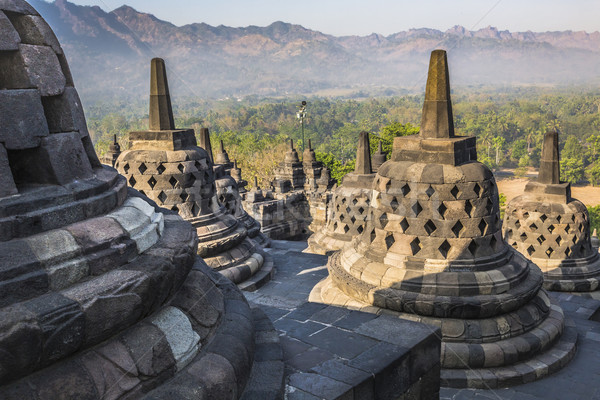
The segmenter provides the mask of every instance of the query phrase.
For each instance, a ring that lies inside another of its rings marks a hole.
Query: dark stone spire
[[[558,132],[549,131],[545,134],[544,139],[543,146],[538,177],[538,182],[545,184],[560,184],[560,165]]]
[[[447,57],[445,50],[434,50],[431,54],[426,90],[425,99],[422,115],[420,136],[424,138],[447,138],[454,137],[454,129],[452,107],[451,101],[449,75]]]
[[[108,153],[110,154],[111,166],[115,166],[116,161],[121,153],[121,149],[119,144],[117,141],[116,133],[113,137],[113,143],[110,144]]]
[[[167,77],[164,60],[160,58],[154,58],[151,62],[151,74],[150,97],[149,120],[149,128],[151,131],[166,130],[174,130],[175,128]]]
[[[209,129],[207,128],[201,128],[198,146],[202,148],[207,151],[209,159],[211,163],[214,163],[214,161],[210,137]]]
[[[254,186],[255,190],[259,190],[260,188],[258,184],[258,181],[257,176],[254,176]]]
[[[314,151],[312,148],[311,139],[308,139],[308,146],[304,151],[303,158],[303,162],[305,163],[309,163],[316,162],[316,156]]]
[[[367,175],[372,173],[371,162],[370,147],[369,140],[369,136],[368,132],[362,131],[360,134],[358,146],[357,151],[356,163],[354,172],[358,174],[363,174]]]
[[[223,141],[224,140],[220,140],[220,152],[216,154],[215,160],[215,164],[225,164],[229,166],[231,163],[227,152],[225,149]]]

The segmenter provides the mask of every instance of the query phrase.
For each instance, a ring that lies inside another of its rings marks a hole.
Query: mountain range
[[[424,86],[429,52],[437,47],[448,50],[452,81],[456,85],[517,85],[598,84],[600,80],[600,33],[564,31],[560,32],[511,32],[490,27],[472,31],[456,26],[444,32],[433,29],[413,29],[386,36],[379,35],[338,37],[279,21],[265,27],[251,26],[238,28],[197,23],[179,27],[125,5],[108,13],[97,7],[81,6],[62,0],[49,3],[43,0],[29,0],[54,29],[66,53],[79,91],[84,99],[97,99],[106,96],[147,96],[150,58],[161,57],[167,61],[172,92],[182,96],[217,97],[253,95],[278,96],[322,93],[338,90],[358,91],[380,89],[387,93],[395,93],[399,90],[418,91]]]

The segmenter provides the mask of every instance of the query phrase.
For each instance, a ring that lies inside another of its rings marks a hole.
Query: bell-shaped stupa
[[[578,200],[571,197],[571,183],[560,183],[558,132],[547,132],[544,139],[538,180],[527,183],[524,194],[512,199],[506,207],[503,231],[506,242],[540,267],[544,274],[544,288],[555,291],[582,292],[594,291],[598,289],[600,277],[600,257],[597,250],[592,247],[589,216],[586,206]]]
[[[431,55],[420,134],[395,138],[392,159],[381,166],[374,181],[370,215],[364,232],[343,250],[334,254],[328,261],[329,277],[313,289],[311,300],[373,310],[373,306],[400,317],[436,325],[442,332],[442,386],[482,388],[511,385],[542,377],[562,367],[574,355],[576,338],[575,329],[566,327],[562,310],[550,300],[542,286],[543,276],[541,270],[505,243],[502,237],[497,187],[492,172],[477,160],[475,137],[455,137],[446,53],[436,49]]]
[[[83,111],[64,53],[50,27],[27,2],[20,0],[0,1],[0,399],[51,399],[216,398],[240,398],[247,381],[254,351],[251,311],[234,285],[207,267],[195,254],[198,240],[193,227],[175,213],[159,208],[152,201],[126,186],[126,179],[113,168],[101,165],[90,140]],[[231,348],[240,349],[232,358]]]
[[[333,195],[330,213],[324,228],[315,232],[308,240],[309,251],[319,254],[325,254],[342,249],[355,237],[363,233],[369,213],[372,191],[372,186],[375,175],[372,171],[371,164],[371,157],[369,143],[369,133],[361,132],[359,138],[355,168],[355,171],[344,176],[342,184],[335,191]]]
[[[271,263],[263,270],[265,255],[261,247],[249,237],[245,226],[230,215],[218,199],[212,155],[198,146],[192,129],[175,129],[165,66],[163,59],[154,58],[151,63],[150,130],[141,132],[130,132],[129,137],[129,149],[122,152],[115,166],[127,179],[130,185],[156,202],[160,206],[176,211],[195,227],[199,240],[198,253],[208,265],[230,279],[244,289],[255,289],[258,282],[263,282],[269,279],[272,273]]]

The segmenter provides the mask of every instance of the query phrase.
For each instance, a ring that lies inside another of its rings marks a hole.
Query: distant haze
[[[203,14],[192,16],[200,22],[179,27],[155,16],[125,5],[107,13],[102,8],[80,6],[64,0],[49,3],[42,0],[30,0],[55,31],[65,51],[79,91],[83,98],[95,100],[105,97],[140,99],[147,96],[149,60],[155,56],[166,59],[172,93],[199,98],[234,98],[248,95],[293,97],[298,95],[349,96],[355,97],[396,95],[411,92],[421,93],[425,81],[430,51],[439,47],[448,51],[451,79],[455,88],[461,85],[540,86],[580,84],[597,87],[600,81],[600,33],[511,31],[489,27],[454,26],[445,30],[426,28],[404,30],[398,29],[391,35],[334,36],[299,25],[278,21],[263,25],[239,28],[206,24]],[[179,13],[193,14],[183,9]]]
[[[387,35],[413,28],[427,27],[444,31],[456,25],[461,25],[472,31],[491,25],[501,30],[542,32],[549,31],[581,30],[592,32],[600,30],[600,1],[596,0],[394,0],[245,0],[127,0],[127,4],[139,11],[153,14],[160,19],[169,21],[179,26],[192,23],[203,22],[213,26],[223,25],[235,27],[245,27],[251,25],[266,26],[277,20],[301,25],[307,28],[336,36],[380,34]],[[99,6],[107,12],[122,6],[124,0],[73,0],[74,4]]]

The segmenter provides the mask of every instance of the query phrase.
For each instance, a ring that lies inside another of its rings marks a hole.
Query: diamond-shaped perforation
[[[351,223],[354,224],[356,223],[356,219],[355,216],[352,216],[350,219]]]
[[[494,250],[496,250],[496,248],[498,241],[495,236],[492,236],[490,240],[490,247]]]
[[[131,187],[135,187],[135,185],[137,182],[134,177],[133,175],[132,175],[129,180],[129,183]]]
[[[481,187],[477,182],[474,186],[473,190],[477,197],[480,197],[481,189]]]
[[[166,201],[167,197],[167,195],[162,191],[161,191],[158,196],[158,198],[163,204]]]
[[[535,247],[534,249],[533,245],[531,245],[527,248],[527,252],[530,257],[535,251]]]
[[[554,225],[550,225],[549,227],[548,225],[548,230],[551,234],[555,229]]]
[[[420,240],[417,238],[416,238],[410,243],[412,254],[415,255],[422,249],[422,246]]]
[[[521,226],[521,224],[519,220],[518,220],[515,222],[515,226],[518,230]]]
[[[459,188],[455,185],[451,190],[450,192],[453,196],[456,200],[457,199],[460,193],[460,192]]]
[[[160,163],[157,168],[157,171],[159,175],[163,174],[165,172],[166,168],[162,163]]]
[[[411,208],[416,218],[417,217],[418,217],[420,213],[421,213],[423,209],[420,203],[417,201]]]
[[[458,238],[464,228],[463,224],[459,221],[451,228],[455,236],[456,237]]]
[[[403,229],[403,233],[406,233],[407,230],[410,226],[407,219],[405,218],[403,218],[403,219],[400,223],[401,228]]]
[[[178,182],[176,178],[175,177],[171,177],[169,180],[169,182],[174,189],[175,187],[176,186]]]
[[[527,235],[524,231],[520,236],[521,240],[524,241],[527,239]]]
[[[189,194],[185,192],[182,192],[180,195],[180,197],[183,202],[187,201],[187,200],[189,196]]]
[[[342,214],[339,216],[339,219],[342,223],[345,219],[345,216],[346,215]]]
[[[341,203],[344,204],[345,204],[347,199],[344,197],[343,199],[342,197]]]
[[[425,223],[424,228],[428,235],[431,235],[437,228],[433,221],[429,220]]]
[[[464,207],[465,213],[466,213],[468,217],[469,217],[473,216],[471,215],[473,208],[473,207],[470,201],[467,200],[465,203],[465,209]]]
[[[406,197],[410,192],[411,190],[409,185],[408,184],[404,184],[401,188],[400,190],[401,190],[402,195]]]
[[[338,223],[336,222],[335,221],[333,226],[335,231],[336,229],[337,231],[338,225]]]
[[[124,173],[127,174],[130,168],[130,166],[127,162],[123,167]]]
[[[558,245],[560,245],[561,241],[562,243],[562,239],[559,235],[555,240]]]
[[[365,211],[365,209],[363,207],[359,207],[358,210],[358,212],[361,216]]]
[[[183,164],[179,163],[177,169],[178,167],[178,170],[182,173],[183,173],[185,168]]]
[[[196,216],[197,214],[198,216],[200,212],[200,208],[199,205],[195,202],[194,201],[192,208],[192,214]]]
[[[570,225],[567,224],[565,227],[565,232],[568,233],[570,232]]]
[[[359,225],[357,228],[358,233],[361,234],[362,234],[362,233],[364,229],[362,225]]]
[[[488,225],[486,221],[482,219],[478,225],[478,227],[481,233],[481,235],[485,235],[488,227]]]
[[[447,240],[444,240],[438,249],[443,257],[446,259],[451,248],[451,246],[448,242]]]
[[[370,238],[372,243],[376,238],[376,233],[375,229],[372,229],[371,233],[370,234]]]
[[[379,221],[381,229],[385,229],[386,224],[387,226],[388,220],[387,215],[388,214],[384,213],[379,217]]]
[[[540,235],[537,239],[537,240],[540,245],[544,243],[546,240],[546,238],[542,235]]]
[[[564,254],[568,257],[571,257],[569,256],[573,253],[572,252],[570,248],[567,248],[564,253],[566,253]]]
[[[152,189],[154,188],[157,182],[155,178],[152,176],[147,182]]]
[[[529,228],[534,231],[538,229],[537,225],[534,223],[533,223],[529,225]]]
[[[351,209],[348,205],[345,210],[346,210],[346,213],[350,214],[352,210]]]
[[[389,233],[388,234],[385,239],[386,246],[388,250],[390,249],[395,242],[395,239],[393,234]]]
[[[438,212],[441,218],[444,219],[445,217],[445,212],[447,211],[447,207],[445,206],[443,202],[442,202],[438,208]]]
[[[540,219],[542,222],[542,223],[546,221],[548,217],[544,214],[543,213],[540,217]]]
[[[179,212],[179,207],[178,209],[177,205],[173,205],[175,206],[172,206],[171,210],[175,212]]]
[[[146,172],[148,168],[147,167],[145,164],[146,163],[141,163],[139,167],[138,168],[138,169],[140,173],[140,174],[144,174],[145,170]]]
[[[478,245],[475,240],[471,240],[471,241],[468,247],[469,252],[474,256],[476,256],[476,252],[477,252],[479,246]]]
[[[428,196],[430,198],[432,197],[435,192],[435,190],[430,184],[428,188],[425,192]]]
[[[529,218],[529,214],[528,212],[524,212],[523,214],[523,218],[525,219]]]
[[[397,197],[393,197],[392,201],[390,202],[390,206],[394,212],[397,210],[399,204],[396,198]]]
[[[554,252],[554,250],[550,247],[545,251],[547,252],[545,252],[548,257],[552,257],[551,256]]]
[[[562,218],[561,215],[558,215],[557,218],[558,223],[560,223]]]
[[[355,197],[352,201],[352,204],[356,206],[356,205],[358,202],[358,201]]]
[[[350,229],[348,225],[346,224],[344,224],[343,230],[345,231],[343,232],[347,234],[348,233]]]
[[[574,213],[571,217],[572,222],[575,222],[575,216]]]

